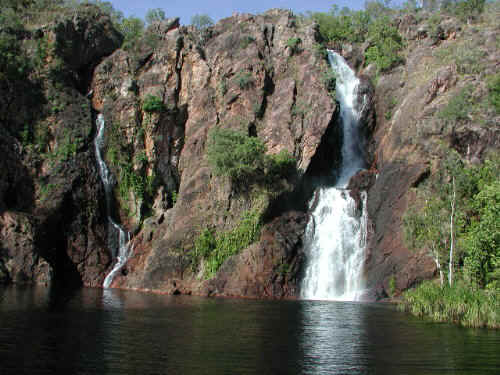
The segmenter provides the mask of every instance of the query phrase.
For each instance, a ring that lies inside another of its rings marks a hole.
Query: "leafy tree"
[[[113,5],[110,1],[90,0],[83,0],[85,1],[81,1],[81,3],[86,4],[84,3],[93,4],[97,6],[106,14],[111,18],[111,20],[115,25],[115,26],[119,27],[122,22],[124,21],[124,17],[123,12],[120,11],[115,9]]]
[[[499,247],[500,237],[498,215],[500,211],[500,192],[498,158],[494,161],[487,161],[480,167],[465,167],[456,153],[451,153],[438,172],[427,185],[425,189],[417,194],[422,207],[410,209],[404,219],[405,237],[411,248],[428,248],[440,272],[441,279],[443,283],[442,263],[447,261],[449,284],[453,282],[454,265],[464,264],[463,275],[476,285],[483,287],[489,284],[498,287],[498,278],[500,274],[500,258]]]
[[[125,49],[130,49],[133,45],[139,38],[142,34],[144,30],[144,22],[139,18],[131,16],[131,17],[123,19],[123,20],[119,26],[119,31],[124,35],[124,39],[122,47]]]
[[[489,102],[493,107],[497,113],[500,113],[500,73],[497,73],[488,79]]]
[[[470,22],[477,18],[484,10],[486,0],[465,0],[463,1],[458,1],[448,7],[457,17],[464,21]]]
[[[147,11],[145,18],[146,22],[146,24],[150,25],[155,22],[165,20],[165,12],[160,8],[154,8],[156,9],[151,9]]]
[[[197,14],[191,17],[191,24],[199,30],[204,29],[208,27],[213,26],[214,22],[211,17],[206,14]]]
[[[369,0],[365,2],[364,7],[370,19],[375,20],[380,18],[384,18],[388,16],[393,12],[390,6],[391,0]]]
[[[416,0],[408,0],[403,3],[402,6],[403,11],[407,12],[408,13],[415,13],[417,10],[418,9],[417,2]]]
[[[443,250],[445,244],[443,240],[447,238],[446,228],[443,224],[446,219],[442,209],[440,200],[434,197],[427,191],[422,194],[424,197],[424,206],[420,209],[410,209],[404,218],[404,230],[406,243],[413,249],[419,249],[423,248],[428,250],[428,254],[434,261],[439,272],[441,287],[444,283],[444,276],[442,264],[445,256]]]
[[[383,17],[370,24],[368,32],[368,36],[371,46],[367,49],[366,56],[367,63],[374,62],[379,71],[384,71],[389,69],[403,60],[398,53],[402,48],[403,44],[402,38],[396,27],[392,26],[389,17]]]
[[[469,218],[462,244],[465,250],[464,268],[467,278],[478,286],[500,289],[500,223],[498,219],[500,214],[500,170],[498,158],[491,160],[487,160],[483,166],[470,169],[468,173],[468,179],[467,194],[471,197],[468,204]]]

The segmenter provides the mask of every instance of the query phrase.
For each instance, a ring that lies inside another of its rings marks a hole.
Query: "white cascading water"
[[[351,177],[365,166],[361,149],[362,141],[358,127],[360,114],[360,108],[356,108],[358,79],[342,57],[333,51],[328,51],[330,65],[337,75],[336,92],[336,97],[340,104],[340,116],[343,130],[342,161],[335,186],[322,188],[317,192],[316,203],[306,230],[306,253],[307,261],[304,278],[301,288],[302,297],[308,299],[353,301],[358,300],[363,290],[362,276],[366,238],[366,209],[361,213],[357,212],[355,202],[350,196],[346,187]],[[366,202],[366,193],[362,192],[363,208]]]
[[[104,142],[104,135],[105,123],[104,116],[100,113],[97,118],[98,132],[94,142],[96,155],[99,169],[99,173],[104,186],[108,220],[108,246],[111,250],[113,258],[116,258],[116,262],[111,272],[106,277],[103,283],[103,288],[108,288],[111,284],[115,276],[125,264],[130,254],[130,248],[129,244],[130,238],[130,233],[126,232],[112,219],[111,214],[112,190],[113,186],[112,175],[102,157],[101,149]],[[118,244],[116,240],[116,236],[118,236]]]

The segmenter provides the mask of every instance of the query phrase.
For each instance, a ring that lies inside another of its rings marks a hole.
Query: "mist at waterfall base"
[[[126,263],[131,251],[129,243],[130,239],[130,233],[124,231],[113,219],[111,215],[112,211],[112,191],[114,183],[112,174],[109,170],[102,156],[102,148],[104,144],[105,126],[104,116],[100,113],[97,118],[98,131],[94,142],[95,150],[99,173],[104,186],[108,221],[108,247],[111,251],[112,256],[116,261],[115,265],[106,277],[103,283],[103,287],[108,288],[116,275]]]
[[[276,301],[168,296],[113,289],[85,288],[67,294],[44,287],[0,287],[0,371],[1,375],[36,374],[165,374],[169,375],[216,374],[260,375],[271,374],[379,374],[388,375],[497,374],[500,367],[500,331],[463,328],[448,324],[434,324],[397,311],[392,305],[346,302],[314,301]]]
[[[330,172],[337,174],[336,184],[331,187],[322,187],[317,190],[311,217],[307,227],[305,241],[306,265],[304,278],[301,287],[301,296],[306,299],[353,301],[358,300],[363,292],[362,276],[366,238],[366,210],[357,211],[355,201],[351,198],[346,188],[351,177],[364,167],[363,154],[361,148],[363,143],[359,129],[360,108],[357,107],[358,100],[357,91],[359,80],[340,55],[332,51],[328,51],[330,65],[337,75],[336,88],[336,97],[340,106],[340,119],[343,137],[341,155],[341,164],[339,170]],[[366,193],[362,192],[362,206],[366,207]]]

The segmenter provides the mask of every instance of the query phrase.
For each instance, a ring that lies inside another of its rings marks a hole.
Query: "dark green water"
[[[336,302],[235,300],[156,295],[112,290],[84,289],[66,294],[43,288],[10,288],[0,288],[0,374],[279,374],[498,374],[500,367],[500,332],[459,328],[451,325],[428,323],[399,312],[389,305]]]

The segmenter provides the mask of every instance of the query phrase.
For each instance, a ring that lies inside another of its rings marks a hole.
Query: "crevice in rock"
[[[273,95],[275,89],[275,85],[271,74],[266,68],[265,73],[263,91],[263,97],[261,105],[258,113],[257,114],[257,118],[262,119],[267,109],[268,101],[268,97]]]
[[[296,188],[292,191],[283,194],[273,201],[264,216],[266,222],[288,211],[294,210],[304,212],[308,212],[308,204],[316,188],[320,186],[330,186],[334,184],[337,177],[335,172],[340,164],[341,160],[342,131],[339,122],[339,111],[337,106],[326,131],[323,136],[315,154],[312,159],[308,168],[304,175],[295,177],[295,183]]]
[[[74,262],[70,258],[67,252],[67,235],[70,229],[69,226],[72,221],[73,212],[78,212],[79,208],[75,206],[71,195],[71,191],[66,194],[61,204],[61,209],[57,210],[42,223],[35,235],[35,248],[37,253],[50,264],[54,272],[54,276],[53,281],[57,284],[78,287],[83,285],[82,278]]]
[[[335,184],[337,177],[337,172],[340,166],[342,157],[341,152],[343,137],[342,129],[340,125],[339,110],[338,104],[326,131],[323,136],[314,156],[312,158],[303,178],[306,191],[313,190],[319,186],[331,186]]]

